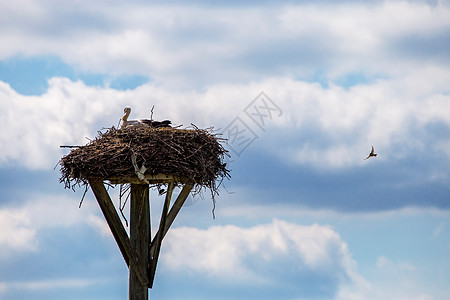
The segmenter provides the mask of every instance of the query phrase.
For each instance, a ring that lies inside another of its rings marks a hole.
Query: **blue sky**
[[[188,5],[178,1],[97,1],[91,2],[26,0],[0,3],[0,106],[0,189],[0,299],[125,299],[128,294],[128,271],[91,191],[78,209],[83,190],[65,190],[59,179],[58,160],[68,152],[58,146],[87,143],[102,128],[116,126],[125,106],[131,106],[133,118],[149,117],[154,104],[154,119],[171,119],[174,124],[188,126],[192,123],[203,128],[212,126],[229,138],[231,178],[220,191],[213,221],[209,195],[190,197],[164,242],[151,299],[229,299],[438,300],[450,298],[450,187],[450,5],[444,1],[289,1],[282,4],[270,1],[220,4],[203,0]],[[162,200],[151,194],[152,213],[157,220]],[[234,139],[233,128],[246,129],[243,139]],[[364,161],[373,144],[379,156]],[[117,205],[118,189],[109,191]]]

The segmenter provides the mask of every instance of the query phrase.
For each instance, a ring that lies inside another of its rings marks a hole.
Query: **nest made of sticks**
[[[89,178],[101,178],[105,180],[116,177],[136,177],[136,165],[146,167],[145,174],[151,175],[162,174],[169,175],[189,181],[193,181],[198,188],[208,187],[215,194],[222,180],[231,177],[224,161],[228,153],[221,144],[225,140],[214,134],[212,129],[200,129],[196,127],[190,129],[168,128],[154,128],[146,126],[140,127],[129,127],[122,129],[110,128],[103,132],[99,132],[97,137],[84,146],[78,146],[60,160],[61,177],[59,181],[64,183],[66,188],[72,188],[76,185],[83,185],[87,186]]]

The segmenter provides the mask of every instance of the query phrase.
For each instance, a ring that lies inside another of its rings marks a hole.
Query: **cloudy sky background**
[[[226,181],[217,200],[216,219],[212,220],[210,197],[190,197],[163,243],[155,284],[150,293],[152,299],[269,299],[436,300],[449,298],[450,258],[450,5],[444,1],[329,1],[289,1],[282,5],[271,1],[221,4],[203,1],[188,5],[177,1],[90,1],[0,1],[0,191],[0,299],[126,299],[128,292],[128,271],[91,191],[78,209],[83,190],[72,192],[59,183],[58,160],[68,152],[58,146],[86,144],[100,129],[117,125],[125,105],[132,106],[132,117],[148,117],[154,104],[154,119],[171,119],[175,124],[214,128],[220,133],[236,120],[252,131],[253,142],[239,153],[230,151],[231,181]],[[260,128],[246,111],[262,91],[278,109]],[[152,193],[152,212],[157,220],[162,201]],[[375,159],[364,160],[373,144],[378,155]],[[117,205],[118,189],[109,191]]]

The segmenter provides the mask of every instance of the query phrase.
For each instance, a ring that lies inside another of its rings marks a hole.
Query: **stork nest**
[[[60,160],[61,174],[60,182],[64,183],[66,188],[72,188],[76,185],[83,185],[87,186],[89,178],[100,178],[104,180],[120,177],[136,177],[136,165],[146,167],[145,174],[153,175],[160,174],[171,175],[177,178],[182,178],[186,181],[193,181],[197,187],[205,187],[216,193],[218,187],[224,178],[230,178],[229,171],[224,160],[228,153],[221,144],[225,139],[221,138],[214,134],[212,129],[200,129],[196,127],[190,129],[139,127],[131,127],[120,129],[112,127],[103,132],[99,132],[97,137],[84,146],[78,146]]]

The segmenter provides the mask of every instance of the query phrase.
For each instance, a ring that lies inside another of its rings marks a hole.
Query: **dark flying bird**
[[[372,145],[372,149],[370,153],[366,159],[365,157],[365,160],[369,159],[371,157],[376,157],[377,155],[378,154],[374,153],[374,148]]]

